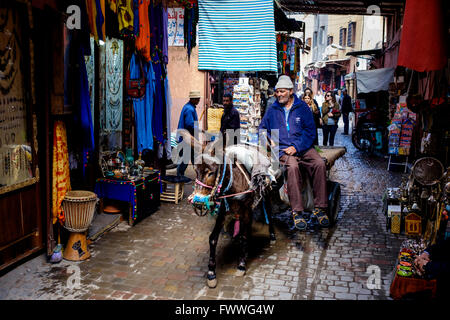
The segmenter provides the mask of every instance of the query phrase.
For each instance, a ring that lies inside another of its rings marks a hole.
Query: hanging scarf
[[[89,155],[95,148],[93,128],[89,92],[89,85],[84,57],[85,53],[85,49],[80,45],[78,52],[79,80],[77,91],[75,94],[77,100],[76,102],[77,110],[74,119],[77,126],[81,131],[79,136],[83,154],[83,165],[82,169],[83,177],[85,176],[85,171],[89,159]]]
[[[190,64],[190,57],[192,49],[196,46],[196,33],[198,21],[198,4],[193,4],[190,6],[185,6],[184,23],[184,47],[187,48],[188,61]]]
[[[52,202],[53,224],[57,222],[63,223],[65,219],[64,213],[61,207],[61,204],[66,194],[66,192],[71,190],[70,179],[69,161],[67,145],[67,140],[66,127],[64,121],[55,121],[54,126],[53,142],[52,187]]]

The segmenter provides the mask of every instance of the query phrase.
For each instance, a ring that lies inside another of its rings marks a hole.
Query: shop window
[[[30,48],[28,40],[30,36],[27,30],[28,12],[24,6],[8,5],[4,8],[0,8],[0,43],[2,47],[0,51],[0,148],[0,194],[19,189],[27,185],[34,184],[37,180],[35,176],[36,167],[33,163],[33,156],[35,152],[36,126],[36,120],[32,114],[32,97],[29,93],[32,89]]]
[[[345,46],[347,30],[346,28],[341,28],[340,30],[339,45],[341,46]]]
[[[356,40],[356,22],[351,22],[350,24],[349,22],[348,29],[347,46],[350,47],[354,47]]]
[[[333,36],[328,36],[327,41],[327,45],[331,45],[333,42]]]

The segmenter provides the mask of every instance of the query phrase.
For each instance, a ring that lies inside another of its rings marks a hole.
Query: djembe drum
[[[98,199],[95,193],[87,191],[68,191],[61,205],[65,215],[64,227],[71,232],[66,248],[64,251],[64,259],[72,261],[80,261],[88,259],[90,256],[87,246],[86,230],[87,230],[92,221]]]

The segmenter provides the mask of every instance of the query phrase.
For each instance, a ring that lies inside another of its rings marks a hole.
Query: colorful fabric
[[[246,71],[277,71],[277,60],[274,15],[274,5],[272,0],[199,0],[199,70]]]
[[[139,0],[133,0],[133,10],[134,20],[133,24],[134,28],[134,35],[137,37],[139,33]]]
[[[134,32],[134,8],[133,0],[119,0],[117,5],[117,9],[119,25],[119,30],[121,33],[128,34],[133,34]]]
[[[166,130],[167,134],[165,142],[166,153],[167,159],[171,159],[172,146],[171,143],[171,137],[169,136],[171,131],[171,112],[173,103],[172,100],[169,82],[167,75],[164,81],[165,100],[166,104]]]
[[[140,52],[142,56],[146,58],[146,62],[151,60],[150,30],[149,13],[150,0],[140,0],[138,9],[139,13],[139,34],[136,40],[136,49]]]
[[[53,161],[52,168],[53,166],[52,179],[52,207],[53,225],[57,222],[63,223],[65,219],[64,213],[61,207],[61,204],[66,194],[66,192],[71,190],[70,177],[69,161],[67,143],[67,136],[65,123],[62,121],[55,121],[54,125],[53,144]]]

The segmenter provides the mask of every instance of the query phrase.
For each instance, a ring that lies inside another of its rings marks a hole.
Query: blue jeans
[[[338,125],[323,125],[323,146],[327,146],[329,139],[329,144],[330,146],[334,146],[334,141],[335,135],[337,131]]]

